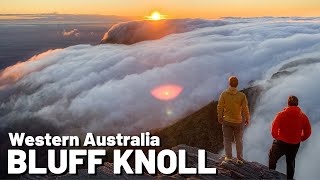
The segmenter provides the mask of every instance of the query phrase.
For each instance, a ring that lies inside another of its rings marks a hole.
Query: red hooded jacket
[[[311,128],[310,123],[308,118],[302,111],[299,107],[295,106],[286,107],[283,111],[278,113],[274,120],[272,124],[272,135],[275,139],[283,141],[290,144],[297,144],[309,138],[311,134]]]

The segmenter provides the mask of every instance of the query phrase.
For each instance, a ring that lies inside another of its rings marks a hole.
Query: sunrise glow
[[[63,0],[34,0],[28,1],[14,0],[6,1],[2,0],[1,4],[0,13],[5,14],[15,14],[52,13],[54,12],[62,14],[96,14],[109,15],[140,17],[151,16],[150,10],[158,11],[160,14],[166,14],[170,15],[170,18],[216,18],[228,16],[245,17],[270,16],[320,16],[320,0],[280,0],[261,0],[257,1],[249,0],[240,0],[220,1],[206,0],[192,1],[170,0],[153,1],[141,0],[120,0],[116,1],[86,0],[69,1]],[[160,18],[156,14],[152,20],[156,20]]]
[[[166,16],[161,14],[157,11],[153,11],[155,12],[152,12],[150,16],[146,16],[146,17],[148,20],[152,20],[157,21],[158,20],[165,19]]]

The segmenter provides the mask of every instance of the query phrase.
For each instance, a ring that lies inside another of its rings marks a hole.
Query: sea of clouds
[[[94,132],[107,134],[116,132],[131,133],[165,126],[193,111],[197,110],[213,100],[217,100],[219,95],[227,86],[227,80],[230,75],[237,75],[240,80],[240,89],[256,84],[263,86],[265,90],[259,99],[252,117],[252,123],[245,133],[245,158],[266,164],[268,150],[272,141],[270,130],[271,123],[276,113],[285,107],[287,96],[293,94],[300,98],[300,105],[310,118],[313,128],[313,134],[309,141],[302,144],[297,163],[297,178],[305,177],[315,178],[320,175],[317,166],[320,161],[319,151],[320,123],[319,119],[320,109],[319,82],[320,68],[320,18],[255,18],[251,19],[231,18],[226,18],[222,20],[197,20],[202,23],[207,22],[205,26],[194,23],[198,27],[192,28],[192,23],[188,23],[188,29],[176,33],[170,30],[170,35],[157,40],[145,41],[129,45],[119,44],[81,45],[45,52],[28,60],[7,68],[0,73],[0,113],[1,127],[23,124],[30,119],[34,122],[49,123],[58,128],[61,133],[73,133]],[[176,99],[169,101],[162,101],[153,97],[150,92],[156,87],[167,84],[172,84],[182,87],[183,91]],[[280,71],[285,71],[287,75],[271,79],[272,75]],[[133,30],[129,28],[127,32],[122,30],[123,35],[127,36]],[[185,27],[180,19],[179,23]],[[145,34],[149,31],[140,31]],[[116,36],[121,37],[121,33]]]

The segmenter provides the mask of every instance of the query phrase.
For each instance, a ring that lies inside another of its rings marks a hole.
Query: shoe
[[[232,160],[232,158],[230,158],[226,156],[225,156],[224,160],[221,162],[224,163],[231,162]]]
[[[236,164],[241,165],[245,164],[244,163],[244,160],[242,159],[238,159],[237,157]]]

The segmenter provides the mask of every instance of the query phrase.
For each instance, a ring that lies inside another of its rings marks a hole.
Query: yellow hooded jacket
[[[217,108],[218,114],[218,118],[228,122],[235,123],[242,123],[242,113],[244,113],[246,120],[248,120],[249,122],[250,117],[248,105],[248,102],[245,94],[241,92],[240,92],[236,89],[238,88],[230,87],[228,89],[223,92],[220,96]]]

